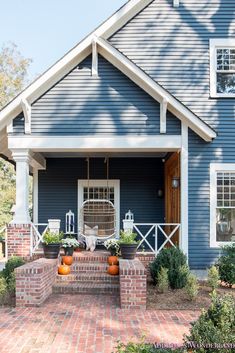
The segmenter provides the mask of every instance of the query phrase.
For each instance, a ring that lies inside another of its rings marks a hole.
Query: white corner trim
[[[160,103],[160,133],[165,134],[166,132],[166,121],[167,109],[168,101],[166,99],[162,99],[164,100]]]
[[[9,120],[14,119],[22,110],[21,105],[21,101],[23,97],[27,99],[29,103],[31,103],[38,98],[57,82],[73,68],[77,65],[91,53],[91,43],[94,36],[102,36],[107,39],[114,33],[123,26],[132,18],[149,4],[153,1],[151,0],[130,0],[103,23],[83,40],[71,50],[36,80],[17,97],[4,108],[0,113],[0,130],[8,124]]]
[[[102,136],[90,137],[92,136],[77,137],[65,136],[61,137],[21,136],[9,136],[8,140],[9,148],[13,150],[24,149],[29,149],[35,152],[45,152],[43,151],[51,152],[55,151],[60,152],[102,152],[139,152],[162,151],[176,151],[181,149],[181,135],[157,135],[155,136],[118,136],[108,137]]]
[[[217,197],[217,172],[223,172],[230,171],[235,172],[235,163],[210,163],[210,247],[213,248],[220,248],[221,246],[230,244],[233,242],[220,242],[216,241],[216,219]]]
[[[38,169],[34,168],[33,173],[33,223],[36,224],[38,223]]]
[[[210,55],[209,53],[210,59],[210,96],[213,98],[231,98],[235,97],[235,94],[225,93],[217,93],[217,72],[216,67],[217,69],[217,64],[216,49],[219,48],[235,48],[235,39],[229,38],[221,38],[217,39],[213,38],[215,39],[210,39],[209,43],[210,47]]]
[[[215,131],[199,118],[185,106],[174,97],[166,90],[150,77],[136,65],[108,42],[102,38],[97,38],[98,48],[99,53],[113,65],[116,67],[140,87],[157,101],[160,102],[163,100],[168,100],[168,110],[178,117],[181,121],[187,125],[196,133],[207,142],[211,141],[216,135]]]
[[[98,74],[98,58],[97,43],[95,39],[93,39],[92,42],[92,76],[97,76]]]
[[[12,121],[8,123],[10,124],[7,125],[7,130],[6,128],[7,134],[9,133],[13,133],[13,121]]]
[[[173,0],[173,6],[175,7],[179,7],[180,1],[181,0]]]
[[[22,98],[21,103],[22,109],[24,114],[25,124],[25,134],[31,134],[31,106],[25,98]]]
[[[118,179],[109,179],[108,182],[109,187],[114,187],[114,205],[116,212],[116,236],[119,237],[120,229],[120,180]],[[83,188],[88,186],[88,181],[87,179],[83,180],[79,179],[78,182],[78,223],[77,221],[78,226],[78,230],[79,230],[80,210],[82,205],[84,201],[83,194]],[[107,179],[99,179],[101,180],[94,179],[90,179],[89,182],[89,186],[92,187],[106,187],[107,185]]]
[[[188,231],[189,233],[188,224],[188,128],[189,127],[184,124],[182,124],[182,136],[181,159],[180,167],[181,171],[180,170],[181,177],[181,233],[180,246],[184,253],[188,256]]]

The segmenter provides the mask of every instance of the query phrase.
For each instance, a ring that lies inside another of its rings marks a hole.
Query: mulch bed
[[[162,310],[200,310],[203,308],[207,309],[209,307],[211,300],[210,295],[211,289],[206,282],[200,282],[200,287],[198,295],[195,301],[188,300],[187,295],[184,289],[173,290],[169,290],[165,293],[159,293],[157,287],[153,285],[153,283],[149,281],[147,288],[147,309]],[[235,287],[231,288],[222,285],[216,290],[219,295],[231,294],[235,297]]]

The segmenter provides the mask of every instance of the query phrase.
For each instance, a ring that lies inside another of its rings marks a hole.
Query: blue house
[[[98,219],[90,223],[84,218],[85,206],[89,200],[97,200],[92,212],[100,212],[100,208],[108,201],[113,213],[111,220],[106,216],[96,230],[99,240],[118,235],[128,210],[133,213],[134,229],[141,241],[139,250],[157,255],[164,246],[179,246],[187,255],[191,269],[198,270],[205,269],[215,261],[219,254],[220,246],[235,242],[235,6],[232,0],[195,1],[189,0],[130,0],[112,16],[76,46],[21,93],[0,112],[0,154],[16,163],[16,204],[13,224],[17,226],[30,226],[31,239],[27,246],[31,256],[38,250],[42,234],[50,222],[60,220],[60,230],[82,235],[85,226],[93,229]],[[28,186],[30,173],[33,177],[33,219],[29,215]],[[15,250],[9,247],[9,253]]]

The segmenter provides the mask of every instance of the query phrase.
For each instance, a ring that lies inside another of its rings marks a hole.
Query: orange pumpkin
[[[70,267],[67,265],[60,265],[58,268],[58,273],[61,275],[69,275],[71,271],[70,272]]]
[[[119,267],[116,265],[112,265],[110,266],[109,266],[108,270],[108,274],[113,275],[118,275],[119,273]]]
[[[108,260],[109,265],[118,265],[118,257],[116,256],[110,256],[109,255]]]
[[[68,266],[72,265],[73,261],[73,257],[71,256],[62,256],[62,260],[63,264],[68,265]]]

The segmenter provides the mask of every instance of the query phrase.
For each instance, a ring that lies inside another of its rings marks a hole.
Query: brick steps
[[[108,264],[107,263],[97,262],[74,262],[71,266],[71,272],[74,273],[80,273],[78,274],[85,273],[106,273],[108,268]]]
[[[53,289],[53,293],[70,294],[119,294],[119,284],[101,283],[90,282],[84,283],[86,282],[82,283],[77,283],[73,284],[61,283],[54,284]]]
[[[118,284],[119,282],[119,276],[112,276],[106,273],[102,273],[96,272],[98,273],[72,273],[69,275],[65,276],[57,275],[56,280],[56,284],[65,284],[88,283],[93,283],[93,282],[97,283],[101,283]]]

